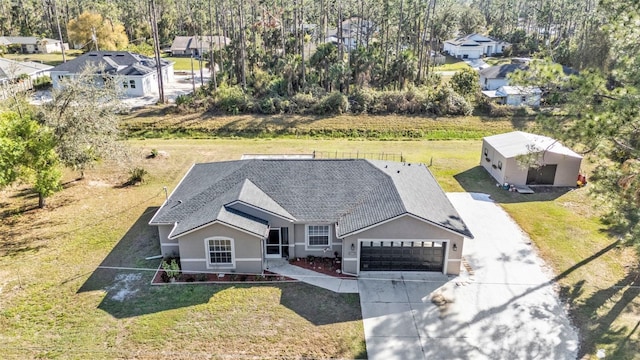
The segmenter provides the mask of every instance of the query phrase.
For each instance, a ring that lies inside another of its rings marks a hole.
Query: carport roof
[[[581,159],[582,157],[556,140],[545,136],[518,131],[491,136],[483,138],[485,141],[506,158],[509,158],[533,152],[544,151]]]
[[[337,237],[343,237],[404,215],[411,215],[429,223],[467,237],[473,237],[425,165],[363,160],[335,160],[317,159],[311,160],[253,159],[247,160],[195,164],[149,223],[153,225],[174,224],[170,237],[175,238],[215,222],[226,223],[257,235],[265,234],[266,222],[244,213],[235,205],[240,203],[267,214],[271,214],[292,222],[303,223],[337,224]]]

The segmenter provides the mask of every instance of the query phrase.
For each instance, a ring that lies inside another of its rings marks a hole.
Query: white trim
[[[177,239],[184,236],[205,228],[211,226],[215,224],[220,224],[234,229],[261,239],[264,235],[257,234],[224,222],[217,220],[211,222],[198,227],[181,234],[177,236],[172,236],[173,230],[175,230],[175,226],[169,235],[167,239]]]
[[[262,259],[260,258],[236,258],[235,261],[237,262],[241,262],[258,261],[262,261]]]
[[[165,205],[169,199],[173,196],[174,193],[179,187],[191,171],[196,164],[194,162],[189,169],[181,179],[179,182],[169,195],[165,200],[149,222],[149,225],[161,225],[159,224],[152,224],[152,223],[159,212]],[[172,223],[169,223],[165,225],[169,225]],[[174,223],[173,222],[175,228],[175,221]]]
[[[358,258],[343,258],[342,261],[358,261]]]
[[[447,239],[369,239],[365,238],[356,240],[357,248],[357,260],[356,275],[359,276],[360,272],[361,248],[361,243],[367,241],[385,241],[420,242],[428,242],[441,243],[445,251],[444,256],[442,269],[442,273],[446,276],[446,268],[445,264],[449,262],[448,255],[449,243],[453,240]]]
[[[161,246],[179,246],[179,243],[161,243]]]
[[[331,224],[321,224],[323,223],[317,224],[312,223],[310,224],[305,224],[305,243],[304,243],[306,251],[323,251],[327,248],[332,248],[332,243]],[[328,243],[325,245],[309,245],[309,226],[326,226],[327,228]]]
[[[206,256],[207,269],[232,269],[236,267],[235,250],[235,242],[233,238],[226,237],[220,236],[209,237],[204,239],[206,253],[207,257]],[[209,241],[214,240],[230,241],[231,253],[231,263],[210,263],[210,253],[211,253]]]
[[[446,261],[451,262],[460,262],[463,260],[461,259],[449,259]]]
[[[366,227],[352,232],[350,233],[344,234],[340,237],[344,239],[347,237],[352,236],[373,228],[403,217],[408,216],[439,228],[445,230],[458,236],[463,236],[461,237],[473,239],[473,237],[459,233],[453,230],[447,228],[439,224],[435,223],[423,218],[417,216],[410,213],[405,213],[388,219]]]
[[[223,206],[227,206],[231,207],[236,204],[240,204],[245,205],[255,210],[261,211],[262,212],[279,218],[290,222],[293,222],[294,218],[288,218],[278,214],[272,212],[265,209],[261,208],[240,200],[236,200],[232,202],[225,205]]]
[[[295,242],[297,243],[293,243],[293,245],[300,246],[304,246],[307,244],[303,242]]]
[[[206,258],[199,259],[197,258],[182,258],[181,257],[180,262],[206,262]]]

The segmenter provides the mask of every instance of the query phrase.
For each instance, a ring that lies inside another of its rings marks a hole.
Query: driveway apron
[[[446,276],[436,273],[364,273],[358,281],[367,349],[369,359],[566,359],[576,359],[579,339],[553,287],[552,276],[534,250],[528,237],[502,209],[484,194],[454,193],[447,195],[476,238],[465,241],[463,255],[467,262],[460,276]]]

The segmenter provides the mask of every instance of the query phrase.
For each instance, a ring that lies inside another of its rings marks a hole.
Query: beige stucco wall
[[[179,251],[178,242],[176,239],[168,239],[169,234],[173,228],[173,225],[157,225],[160,242],[161,250],[161,254],[165,257],[174,257],[179,255]]]
[[[407,215],[357,234],[344,238],[343,272],[357,275],[358,271],[359,242],[365,239],[394,240],[398,239],[430,241],[439,240],[446,241],[448,245],[445,254],[446,274],[459,274],[460,270],[460,261],[462,254],[464,243],[464,237],[444,229]],[[453,251],[452,247],[454,243],[457,245],[457,250]],[[350,250],[353,243],[354,251]]]
[[[323,247],[312,248],[306,249],[306,236],[305,232],[306,226],[305,224],[295,224],[293,231],[293,240],[291,237],[292,233],[290,229],[290,244],[294,245],[293,252],[290,247],[290,257],[304,257],[311,255],[321,257],[335,257],[334,252],[337,251],[339,256],[342,256],[342,240],[335,237],[335,224],[328,224],[330,233],[331,251],[323,251],[327,248]],[[312,225],[328,225],[326,224],[309,224]]]
[[[262,242],[260,238],[221,224],[213,224],[197,231],[183,236],[179,238],[179,244],[181,263],[181,267],[183,271],[218,271],[244,273],[262,273]],[[221,267],[211,266],[207,264],[207,260],[208,254],[206,248],[205,239],[213,237],[222,237],[234,239],[234,249],[235,267]]]

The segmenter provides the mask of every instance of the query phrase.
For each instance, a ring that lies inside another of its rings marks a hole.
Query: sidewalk
[[[358,287],[358,283],[356,279],[344,279],[330,276],[289,264],[286,260],[280,259],[267,259],[266,264],[269,271],[319,287],[339,293],[359,293]]]

